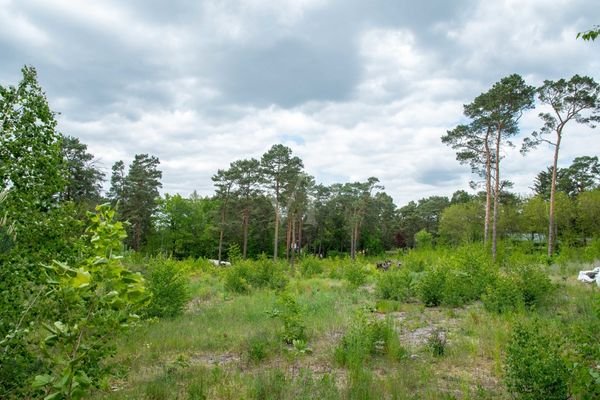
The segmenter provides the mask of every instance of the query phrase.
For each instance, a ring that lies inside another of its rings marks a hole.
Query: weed
[[[439,268],[433,268],[425,272],[421,278],[418,285],[418,290],[420,298],[426,306],[437,306],[441,304],[443,297],[446,280],[446,273],[443,269],[438,267]]]
[[[344,266],[344,271],[343,275],[344,279],[348,281],[352,287],[358,287],[362,285],[366,282],[367,275],[367,271],[357,262],[350,262]]]
[[[288,344],[292,344],[294,340],[300,340],[305,341],[306,339],[305,325],[303,321],[301,309],[295,298],[290,293],[281,293],[278,298],[276,307],[268,313],[272,317],[277,318],[282,320],[284,327],[282,334],[283,341]]]
[[[307,256],[302,259],[300,263],[300,272],[303,277],[312,277],[321,274],[324,270],[323,266],[323,262],[315,257],[311,256]]]
[[[151,301],[147,307],[146,312],[147,316],[152,317],[172,317],[181,314],[189,298],[188,278],[179,267],[179,263],[169,259],[157,259],[150,267],[148,275],[148,286],[152,295]]]
[[[264,360],[268,357],[271,350],[272,345],[266,332],[260,332],[254,335],[247,339],[246,346],[246,351],[249,362],[258,363]]]
[[[368,318],[366,312],[358,312],[351,324],[349,329],[342,339],[340,344],[336,348],[334,353],[335,359],[338,364],[352,368],[356,368],[360,367],[372,356],[383,355],[387,355],[392,359],[399,359],[405,356],[406,352],[399,342],[398,337],[393,327],[391,320],[379,320]]]
[[[556,338],[548,333],[543,325],[538,320],[528,323],[518,323],[513,331],[506,351],[505,370],[505,382],[510,392],[519,399],[526,400],[546,399],[551,400],[563,400],[569,398],[569,391],[568,387],[569,373],[566,363],[560,356],[560,345]]]
[[[405,269],[397,271],[391,271],[380,274],[377,283],[377,296],[380,298],[401,301],[405,301],[413,295],[412,287],[413,279],[412,273]]]
[[[447,340],[447,336],[446,331],[440,328],[435,328],[431,333],[427,341],[427,346],[434,357],[439,357],[444,356],[446,350]]]

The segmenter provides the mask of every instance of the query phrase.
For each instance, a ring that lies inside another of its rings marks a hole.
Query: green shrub
[[[344,275],[344,265],[348,262],[350,262],[349,259],[327,258],[323,260],[327,276],[332,279],[343,279]]]
[[[433,235],[424,229],[423,229],[416,233],[414,238],[415,240],[415,244],[416,248],[421,249],[431,249],[433,246]]]
[[[422,272],[428,267],[432,266],[434,262],[433,258],[434,252],[432,251],[423,251],[411,250],[405,254],[402,258],[402,267],[414,272]]]
[[[477,244],[460,246],[450,258],[453,268],[462,271],[467,275],[463,285],[460,291],[465,302],[475,301],[479,299],[489,285],[494,281],[497,274],[497,270],[489,253],[485,247]]]
[[[251,398],[263,400],[273,400],[285,398],[286,389],[290,383],[284,374],[284,373],[279,370],[269,370],[260,372],[256,377],[254,381],[254,386],[252,389]]]
[[[483,303],[486,310],[500,314],[502,313],[521,310],[524,305],[520,283],[516,276],[512,274],[500,275],[493,284],[488,287],[485,294],[482,297]]]
[[[396,360],[404,356],[406,353],[405,349],[401,346],[397,335],[390,320],[377,320],[369,318],[364,312],[359,312],[355,317],[348,330],[335,350],[334,354],[336,362],[343,366],[349,367],[352,369],[360,368],[369,357],[379,355],[387,355]]]
[[[505,382],[509,391],[518,399],[527,400],[536,400],[540,399],[553,400],[564,400],[570,397],[568,388],[569,372],[566,364],[560,355],[560,344],[554,335],[547,334],[537,320],[529,323],[519,323],[514,329],[507,348],[504,368],[505,374]]]
[[[343,276],[345,280],[349,282],[351,286],[356,287],[363,285],[366,281],[367,276],[367,272],[362,265],[356,262],[350,262],[344,266]]]
[[[594,238],[584,249],[583,254],[583,258],[588,262],[593,262],[600,259],[600,238]]]
[[[374,377],[372,372],[367,369],[358,367],[351,370],[348,379],[348,383],[346,392],[343,398],[351,400],[376,400],[385,398],[382,387]]]
[[[491,271],[482,271],[465,268],[465,265],[458,268],[451,268],[446,271],[446,276],[442,298],[442,303],[452,306],[460,306],[473,301],[479,300],[486,289],[495,279],[496,274]]]
[[[286,275],[286,271],[287,265],[282,262],[276,262],[263,255],[251,265],[249,278],[249,282],[253,288],[267,288],[279,290],[283,289],[287,285],[288,279]]]
[[[227,268],[224,278],[224,286],[226,290],[236,293],[247,293],[253,288],[267,288],[279,290],[283,289],[287,285],[288,279],[285,272],[286,264],[272,261],[263,255],[259,260],[253,261],[248,260],[240,261],[231,267]]]
[[[224,286],[225,290],[236,293],[246,293],[250,290],[250,286],[249,282],[251,273],[250,265],[245,262],[241,262],[227,269],[224,275]]]
[[[539,306],[547,296],[551,293],[553,286],[546,272],[541,267],[533,265],[528,265],[517,268],[516,273],[518,275],[521,287],[524,304],[529,307]]]
[[[276,306],[270,313],[271,317],[280,319],[283,323],[283,327],[282,338],[285,343],[291,344],[295,341],[306,341],[307,338],[305,325],[303,319],[302,311],[300,306],[294,297],[288,293],[281,293],[278,297]]]
[[[466,272],[460,269],[452,269],[446,272],[444,285],[442,295],[442,303],[452,306],[461,306],[470,301],[474,300],[474,289],[473,277]]]
[[[313,256],[308,256],[301,259],[300,265],[300,271],[303,277],[311,277],[323,273],[323,266],[322,261]]]
[[[421,300],[427,306],[437,306],[441,304],[443,298],[446,280],[446,272],[440,268],[432,268],[423,274],[418,284],[418,293]]]
[[[564,333],[571,343],[570,360],[573,366],[571,386],[573,393],[573,398],[580,399],[596,399],[600,398],[600,372],[598,368],[598,360],[600,360],[600,347],[598,344],[598,332],[600,332],[600,292],[589,293],[583,292],[584,296],[580,296],[574,298],[576,306],[575,312],[570,316],[573,320],[569,325],[569,331]]]
[[[271,350],[271,346],[272,344],[270,340],[268,332],[261,332],[258,334],[256,334],[247,339],[246,344],[246,351],[247,357],[250,362],[258,363],[262,361],[268,357]]]
[[[227,254],[229,262],[233,264],[237,263],[243,259],[242,254],[242,253],[238,244],[236,243],[232,243],[234,244],[230,244],[227,250]]]
[[[433,330],[427,340],[427,346],[432,354],[432,355],[436,357],[440,357],[444,355],[446,350],[447,341],[446,332],[439,328],[435,328],[437,329]]]
[[[147,307],[146,314],[151,317],[172,317],[182,313],[186,304],[189,299],[188,280],[186,276],[181,270],[177,262],[172,260],[157,260],[154,264],[150,266],[147,277],[148,287],[152,295],[150,302]]]
[[[413,295],[412,287],[413,283],[412,273],[405,269],[400,270],[396,270],[383,273],[379,276],[377,283],[377,296],[382,299],[387,299],[401,301],[405,301]]]

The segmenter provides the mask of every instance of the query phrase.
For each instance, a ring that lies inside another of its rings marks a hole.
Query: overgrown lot
[[[301,258],[294,268],[265,259],[238,262],[231,267],[215,267],[203,260],[131,259],[125,264],[144,273],[155,296],[148,308],[151,312],[136,327],[119,337],[112,377],[102,380],[94,392],[94,398],[121,399],[135,398],[154,399],[382,399],[454,399],[520,398],[527,399],[593,399],[600,395],[600,293],[596,287],[575,281],[578,269],[589,268],[595,251],[593,246],[575,255],[559,257],[549,265],[543,257],[523,252],[516,246],[503,246],[501,262],[493,263],[481,247],[467,246],[451,250],[424,250],[392,255],[402,265],[383,272],[375,268],[375,260]]]

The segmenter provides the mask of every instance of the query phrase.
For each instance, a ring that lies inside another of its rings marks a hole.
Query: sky
[[[174,0],[168,1],[144,0],[0,0],[0,85],[17,84],[23,64],[35,67],[52,109],[57,112],[60,132],[79,138],[97,158],[108,177],[114,161],[131,162],[135,154],[146,153],[159,157],[164,193],[213,195],[211,176],[237,159],[259,157],[273,145],[282,142],[304,161],[306,171],[323,184],[365,180],[372,175],[377,177],[398,206],[432,195],[450,195],[458,189],[469,190],[469,182],[475,178],[469,167],[456,162],[454,150],[441,143],[440,136],[464,121],[463,106],[504,77],[517,72],[532,86],[578,74],[600,79],[600,42],[577,41],[576,34],[600,23],[599,0],[432,0],[428,1],[390,0]],[[523,115],[515,147],[503,150],[502,177],[514,182],[514,191],[527,196],[536,174],[552,163],[552,148],[543,145],[524,157],[518,152],[523,138],[542,126],[538,108]],[[576,156],[600,154],[600,131],[573,124],[567,125],[558,165],[567,167]]]

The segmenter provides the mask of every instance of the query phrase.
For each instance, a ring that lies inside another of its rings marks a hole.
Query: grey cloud
[[[8,2],[0,10],[0,21],[19,15],[37,27],[36,32],[4,32],[0,26],[0,82],[16,83],[22,64],[35,65],[51,104],[60,105],[60,130],[80,137],[108,168],[117,159],[131,160],[135,153],[147,152],[160,156],[164,173],[164,191],[212,193],[211,174],[238,158],[258,157],[274,143],[283,141],[304,159],[307,169],[325,184],[350,179],[364,179],[376,172],[398,205],[427,195],[450,194],[458,188],[466,188],[471,177],[468,167],[456,163],[453,152],[438,140],[441,135],[461,121],[462,106],[502,77],[516,71],[534,82],[580,73],[596,75],[600,62],[599,43],[585,43],[574,39],[575,31],[589,28],[600,20],[600,13],[593,0],[561,1],[496,2],[469,0],[428,2],[340,0],[318,2],[194,1],[189,0],[112,2],[81,4],[63,0],[52,3],[25,0]],[[541,149],[527,159],[506,156],[506,178],[514,177],[517,192],[525,192],[536,173],[552,159],[548,149]],[[371,32],[398,33],[411,40],[407,60],[398,60],[398,48],[375,40],[370,45],[382,47],[367,57],[361,53],[361,40]],[[600,153],[600,144],[575,129],[564,147],[564,157]],[[535,117],[524,122],[523,135],[540,126]],[[94,6],[101,16],[89,12]]]
[[[350,95],[359,76],[356,59],[353,49],[321,46],[294,39],[286,39],[266,48],[237,48],[216,63],[215,76],[219,86],[231,101],[261,106],[275,104],[287,107],[301,104],[309,100],[345,100]]]
[[[464,169],[458,169],[454,167],[449,168],[439,167],[430,167],[419,172],[416,178],[417,182],[427,185],[436,186],[452,186],[456,187],[461,181],[462,176],[464,176]]]

